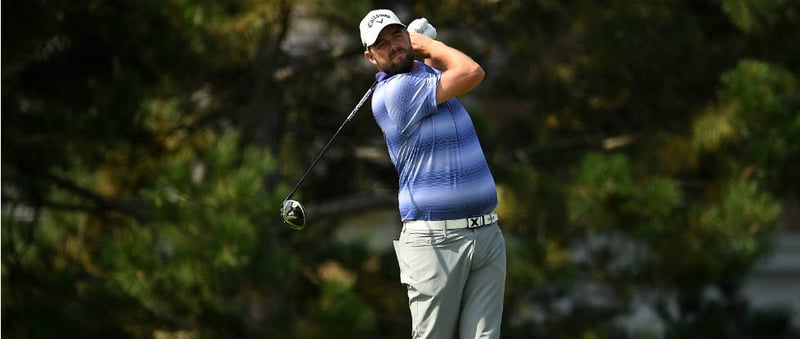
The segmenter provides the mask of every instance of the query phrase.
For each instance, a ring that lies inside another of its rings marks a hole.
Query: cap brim
[[[371,47],[375,42],[379,36],[382,31],[386,28],[391,26],[396,25],[406,28],[406,25],[402,24],[403,23],[391,22],[393,23],[389,23],[382,27],[373,34],[371,34],[367,37],[367,41],[364,41],[364,47],[367,48]]]

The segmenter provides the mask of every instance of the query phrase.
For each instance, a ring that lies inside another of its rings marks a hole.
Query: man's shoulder
[[[441,71],[430,66],[421,61],[417,60],[415,60],[416,67],[416,71],[406,74],[411,74],[417,76],[427,76],[436,75],[440,73],[441,73]]]
[[[418,65],[418,69],[421,71],[432,74],[437,74],[441,73],[441,71],[428,65],[421,61],[417,60],[414,62]]]

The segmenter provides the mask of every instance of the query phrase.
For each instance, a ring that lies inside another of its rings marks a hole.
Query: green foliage
[[[656,240],[674,221],[675,214],[682,203],[682,196],[676,182],[666,177],[650,177],[645,180],[635,178],[628,158],[620,154],[605,156],[598,154],[589,154],[584,159],[575,176],[575,182],[569,193],[568,200],[568,211],[571,222],[586,226],[590,229],[606,231],[614,230],[630,232],[634,235]]]
[[[774,25],[774,21],[781,15],[781,11],[786,9],[788,1],[782,0],[740,1],[742,0],[723,0],[721,8],[730,17],[732,22],[740,29],[746,32],[750,32],[759,31]]]
[[[295,333],[295,337],[314,338],[329,336],[334,337],[360,337],[375,327],[375,316],[374,312],[353,289],[355,281],[353,273],[346,270],[334,262],[327,262],[320,265],[321,293],[318,304],[314,306],[308,322]],[[344,327],[340,324],[349,324]]]
[[[701,213],[697,219],[697,225],[692,226],[698,229],[699,237],[721,239],[715,242],[722,248],[717,248],[704,241],[703,251],[707,252],[718,252],[717,257],[726,259],[723,261],[735,261],[739,260],[752,261],[767,248],[764,236],[773,229],[780,211],[780,207],[772,197],[760,191],[754,183],[748,182],[735,182],[725,187],[718,206],[711,207]]]
[[[734,68],[721,76],[722,85],[717,95],[717,104],[698,117],[693,127],[693,139],[698,151],[718,154],[725,161],[733,175],[753,176],[766,184],[781,195],[800,187],[795,179],[797,172],[800,168],[796,160],[800,153],[800,99],[797,80],[791,73],[763,62],[752,60],[743,60]]]
[[[128,294],[152,312],[190,321],[212,310],[216,312],[235,312],[243,307],[228,286],[242,284],[246,279],[246,271],[255,259],[256,249],[262,236],[274,236],[276,232],[260,220],[277,217],[270,207],[279,205],[280,197],[266,195],[260,183],[261,176],[273,170],[274,164],[265,152],[250,148],[239,157],[235,133],[226,133],[212,145],[202,159],[188,152],[179,155],[166,162],[152,189],[143,192],[143,196],[154,203],[154,222],[118,231],[105,247],[101,257],[108,260],[106,270],[113,272],[112,287]],[[278,279],[281,273],[294,270],[291,257],[282,260],[278,257],[271,273]]]

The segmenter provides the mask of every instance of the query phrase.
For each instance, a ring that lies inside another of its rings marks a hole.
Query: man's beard
[[[392,63],[381,70],[389,74],[394,74],[407,73],[412,71],[414,62],[414,57],[412,53],[406,53],[406,57],[402,59],[397,63]]]

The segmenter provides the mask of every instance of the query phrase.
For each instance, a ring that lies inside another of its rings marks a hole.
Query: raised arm
[[[437,89],[436,96],[437,104],[442,103],[454,97],[459,96],[468,92],[477,86],[484,79],[484,72],[481,66],[470,57],[458,50],[449,46],[442,42],[414,32],[409,32],[413,50],[416,58],[425,59],[425,63],[434,68],[439,69],[442,73]]]

